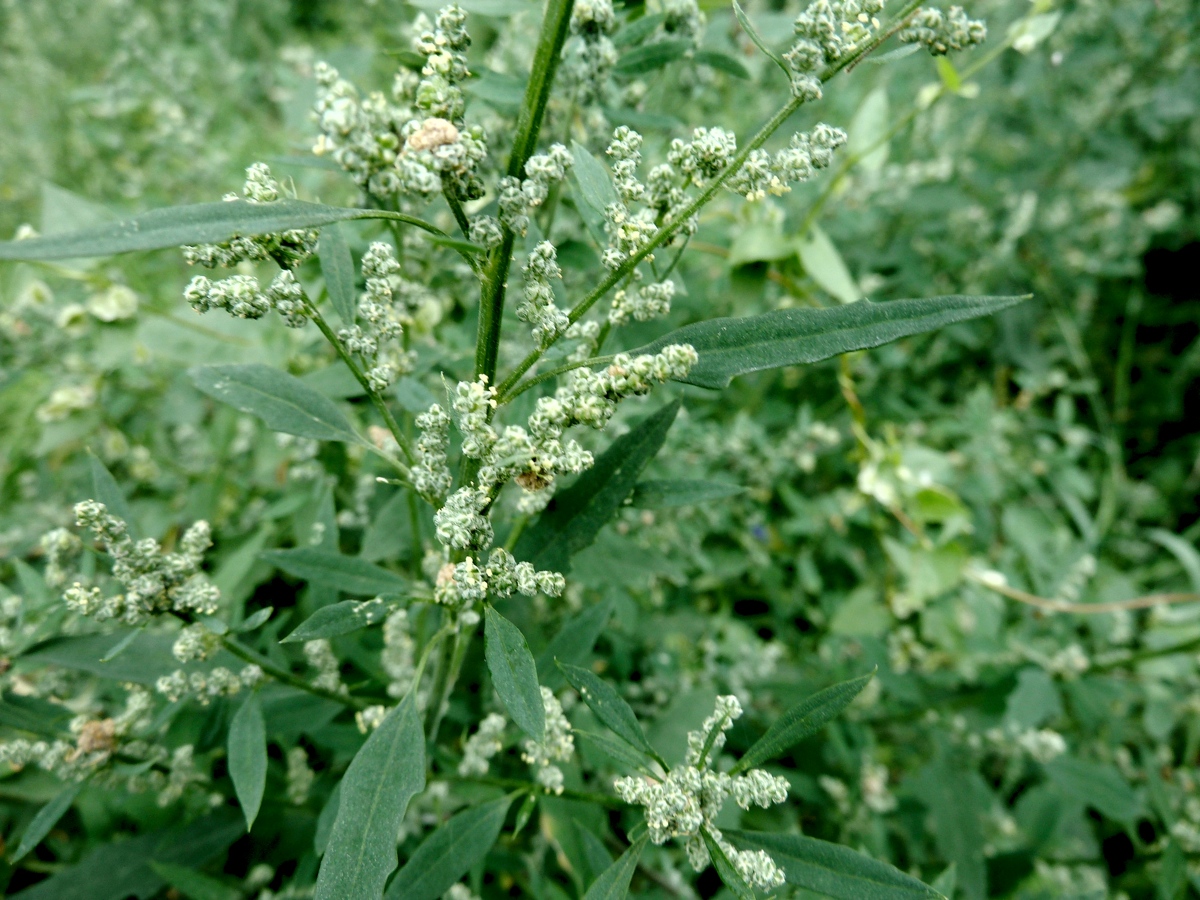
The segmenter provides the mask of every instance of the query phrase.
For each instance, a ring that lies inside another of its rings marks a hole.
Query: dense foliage
[[[843,897],[1181,898],[1200,893],[1200,306],[1193,272],[1200,240],[1200,16],[1183,0],[976,1],[967,11],[861,0],[715,2],[594,0],[320,3],[315,0],[2,0],[0,41],[0,269],[0,886],[18,898],[396,898]]]

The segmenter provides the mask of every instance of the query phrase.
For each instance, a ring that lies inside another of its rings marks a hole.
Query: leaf
[[[795,256],[797,251],[794,240],[785,237],[780,224],[756,223],[737,229],[729,249],[728,263],[731,268],[737,268],[748,264],[788,259]]]
[[[59,737],[59,729],[64,729],[73,715],[70,710],[59,704],[54,704],[33,696],[26,697],[10,692],[0,700],[0,725],[50,737]]]
[[[1029,54],[1043,41],[1052,34],[1062,17],[1062,11],[1025,16],[1019,19],[1009,27],[1007,37],[1012,43],[1013,48],[1023,54]]]
[[[602,724],[631,746],[656,760],[661,759],[648,741],[632,709],[613,687],[590,671],[573,665],[559,663],[559,667],[569,683],[581,696]]]
[[[388,610],[386,604],[373,602],[341,601],[318,609],[279,643],[291,643],[335,636],[355,631],[376,624],[384,619]]]
[[[783,871],[789,884],[842,900],[936,900],[942,896],[932,888],[886,863],[871,858],[848,847],[796,834],[763,833],[724,830],[725,837],[740,850],[765,850]]]
[[[573,729],[573,734],[578,738],[592,745],[610,759],[632,770],[639,770],[645,772],[651,771],[647,766],[646,757],[622,740],[616,738],[607,733],[594,732],[577,729]]]
[[[396,836],[411,797],[425,787],[425,738],[416,706],[416,691],[411,689],[402,702],[392,710],[355,755],[341,783],[341,801],[317,879],[314,900],[379,900],[388,877],[397,865]]]
[[[101,460],[89,449],[88,456],[92,485],[93,499],[104,504],[110,513],[126,522],[130,536],[136,540],[140,535],[138,527],[123,491],[111,473]]]
[[[240,900],[242,893],[238,890],[211,876],[199,872],[192,868],[166,863],[151,861],[150,868],[177,891],[190,900]]]
[[[240,200],[206,203],[157,209],[135,216],[59,234],[17,241],[0,242],[0,260],[43,260],[106,256],[125,252],[164,249],[190,244],[221,242],[236,236],[245,236],[324,226],[341,221],[396,216],[376,210],[334,207],[297,200],[284,200],[268,203],[251,203]],[[412,219],[407,223],[428,229],[428,225]]]
[[[572,154],[574,161],[571,172],[579,189],[580,199],[598,214],[603,215],[605,209],[611,204],[617,202],[618,198],[609,173],[603,163],[581,144],[576,141],[572,143]]]
[[[319,815],[316,825],[314,837],[314,851],[318,857],[323,855],[327,848],[332,828],[340,807],[341,785],[340,780],[334,787]]]
[[[614,71],[626,75],[634,75],[646,73],[663,67],[672,62],[685,56],[693,45],[689,40],[665,40],[636,47],[620,56],[614,67]]]
[[[1193,591],[1200,593],[1200,553],[1193,544],[1178,536],[1163,529],[1151,529],[1148,533],[1149,538],[1157,543],[1173,555],[1188,576]]]
[[[640,43],[643,39],[647,37],[667,19],[664,13],[644,15],[619,30],[612,38],[613,45],[617,47],[627,46]]]
[[[742,486],[710,481],[682,479],[678,480],[651,480],[639,482],[635,487],[631,499],[631,505],[637,508],[648,509],[674,508],[722,499],[743,493],[747,490]]]
[[[1130,823],[1143,812],[1143,805],[1138,796],[1114,766],[1083,760],[1069,756],[1062,756],[1045,765],[1045,769],[1051,785],[1057,792],[1085,804],[1117,822]]]
[[[564,682],[562,674],[556,665],[556,660],[577,665],[591,650],[611,615],[613,607],[612,599],[605,600],[589,607],[567,621],[538,657],[536,662],[539,682],[554,691]]]
[[[246,633],[254,630],[265,623],[270,618],[274,611],[274,607],[266,607],[254,613],[233,629],[237,633]]]
[[[81,861],[22,891],[8,895],[11,900],[112,900],[127,900],[130,896],[145,900],[161,891],[166,881],[149,866],[153,861],[194,867],[203,865],[226,850],[244,832],[242,822],[225,812],[219,812],[186,825],[152,832],[138,837],[100,846],[88,853]]]
[[[733,8],[735,16],[743,30],[756,46],[769,58],[773,61],[790,77],[790,71],[786,63],[778,53],[769,48],[737,0],[733,0]]]
[[[946,325],[998,312],[1023,301],[1028,297],[954,296],[878,302],[863,300],[840,307],[821,309],[785,309],[743,318],[719,318],[684,326],[635,351],[630,354],[655,353],[669,344],[690,343],[699,353],[699,360],[682,382],[714,389],[726,387],[735,376],[761,370],[816,362],[846,352],[876,347],[902,337],[929,331]]]
[[[713,837],[710,830],[706,827],[701,830],[702,838],[708,850],[714,866],[723,883],[741,900],[755,900],[754,891],[728,857],[724,850]]]
[[[107,663],[114,660],[130,647],[139,634],[141,629],[132,630],[122,638],[103,656],[98,660],[102,663]]]
[[[648,835],[644,835],[634,843],[615,861],[597,877],[585,894],[583,900],[623,900],[627,897],[630,883],[640,857],[648,840]]]
[[[290,575],[308,581],[330,586],[349,594],[370,595],[392,595],[406,593],[409,584],[399,575],[360,558],[307,547],[264,551],[259,557]]]
[[[495,688],[512,719],[535,741],[543,741],[545,733],[544,708],[535,664],[524,637],[520,630],[488,605],[485,611],[485,657]]]
[[[570,487],[559,491],[533,525],[523,532],[514,549],[516,557],[534,563],[537,568],[569,572],[571,556],[591,544],[604,524],[615,515],[634,487],[643,468],[657,454],[681,405],[677,400],[633,426],[629,432],[613,441],[607,450]]]
[[[697,50],[693,58],[695,62],[707,65],[713,68],[727,73],[741,79],[750,79],[750,73],[740,61],[728,55],[713,50]]]
[[[861,299],[862,295],[839,252],[833,243],[819,226],[812,224],[806,234],[797,239],[796,250],[807,274],[824,290],[842,303],[849,304]]]
[[[53,638],[36,645],[23,655],[23,660],[41,665],[51,664],[86,672],[108,679],[153,685],[163,673],[181,669],[186,673],[206,672],[219,665],[236,670],[242,663],[224,648],[205,661],[179,664],[171,651],[176,638],[174,634],[137,631],[129,649],[108,662],[100,662],[110,651],[122,630],[113,633]]]
[[[349,246],[341,229],[335,222],[321,229],[319,238],[318,251],[320,264],[330,301],[340,320],[348,327],[353,326],[356,316],[357,302],[355,269]]]
[[[340,409],[333,401],[286,372],[261,364],[196,366],[188,371],[193,384],[203,393],[259,418],[272,430],[318,440],[364,443]]]
[[[251,693],[241,705],[230,723],[227,746],[228,752],[228,770],[245,817],[247,832],[251,829],[260,807],[265,787],[268,761],[265,725],[260,701],[256,693]]]
[[[735,774],[756,766],[780,755],[807,737],[817,732],[844,710],[866,686],[874,676],[873,672],[827,688],[813,695],[791,708],[772,724],[767,733],[746,751],[730,772]]]
[[[461,811],[426,838],[393,880],[385,896],[390,900],[436,900],[476,864],[482,861],[497,839],[512,801],[511,795]]]
[[[455,250],[462,254],[473,255],[479,255],[487,252],[487,248],[473,243],[469,241],[457,238],[447,235],[431,235],[428,239],[430,243],[440,246]]]
[[[857,166],[868,173],[878,173],[886,163],[889,152],[887,137],[889,129],[889,103],[886,85],[880,85],[870,92],[859,106],[849,129],[848,153],[857,159]]]
[[[68,785],[40,809],[26,828],[16,849],[10,859],[13,863],[17,862],[38,845],[68,810],[84,786],[84,782],[76,782]]]

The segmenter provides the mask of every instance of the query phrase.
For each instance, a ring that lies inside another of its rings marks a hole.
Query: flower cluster
[[[617,21],[612,0],[580,0],[573,5],[570,28],[573,38],[567,49],[563,65],[563,78],[573,91],[578,105],[584,108],[602,98],[607,79],[619,57],[610,35],[617,29]]]
[[[215,281],[203,276],[195,276],[184,291],[184,297],[197,312],[202,314],[214,309],[223,309],[236,318],[251,319],[260,318],[273,309],[279,313],[289,327],[301,327],[306,324],[310,315],[310,306],[303,288],[289,270],[282,270],[264,292],[255,277],[241,274]]]
[[[794,133],[787,147],[776,152],[773,156],[763,149],[753,150],[743,165],[727,182],[727,187],[751,201],[763,199],[767,193],[780,196],[790,191],[792,184],[809,180],[816,170],[829,167],[835,151],[846,143],[847,136],[844,130],[820,123],[810,133]]]
[[[697,49],[703,37],[706,19],[696,0],[663,0],[662,9],[664,20],[660,27],[662,34],[668,38],[689,40]]]
[[[107,598],[98,587],[75,582],[64,594],[64,602],[72,611],[101,620],[118,619],[128,625],[142,624],[151,615],[174,611],[210,615],[216,612],[220,596],[218,590],[199,569],[205,551],[211,544],[210,528],[204,520],[194,523],[181,538],[178,553],[164,553],[156,540],[148,538],[136,541],[129,536],[127,522],[110,514],[105,505],[92,499],[75,505],[77,525],[91,530],[112,559],[112,577],[126,588],[124,592]]]
[[[686,142],[681,139],[672,140],[667,160],[682,175],[684,186],[691,185],[703,188],[730,164],[737,152],[736,136],[720,127],[707,128],[701,127],[694,129],[691,141]]]
[[[469,626],[478,621],[478,614],[473,609],[474,604],[483,600],[490,592],[493,596],[506,597],[516,593],[532,597],[539,592],[554,597],[561,596],[566,587],[564,576],[557,572],[536,570],[530,562],[517,562],[513,556],[502,548],[493,548],[485,566],[480,567],[472,556],[458,563],[446,563],[439,569],[435,582],[434,598],[436,602],[450,607],[458,611],[460,623]]]
[[[318,232],[312,229],[296,229],[283,232],[234,237],[228,241],[215,244],[185,245],[182,249],[187,264],[198,264],[208,268],[222,267],[230,268],[243,261],[262,261],[273,260],[284,269],[294,269],[311,256],[317,246]],[[244,201],[255,204],[276,202],[281,196],[281,188],[265,163],[256,163],[248,167],[243,192]],[[237,194],[229,193],[223,199],[232,203],[240,200]]]
[[[952,51],[960,51],[985,42],[987,34],[986,22],[968,18],[962,7],[952,6],[947,13],[935,7],[923,7],[917,10],[907,27],[899,32],[898,39],[904,43],[920,43],[933,55],[944,55]]]
[[[416,673],[415,662],[416,643],[410,632],[410,626],[407,610],[399,609],[390,614],[384,623],[383,634],[383,649],[381,655],[381,664],[389,679],[387,690],[389,697],[402,698],[411,687]]]
[[[360,357],[365,365],[367,379],[372,389],[378,392],[384,391],[401,375],[412,371],[415,356],[398,348],[396,342],[402,333],[405,322],[411,322],[412,309],[403,299],[414,295],[399,275],[400,266],[390,245],[375,241],[363,256],[361,266],[365,289],[359,299],[356,322],[339,330],[338,337],[347,351]],[[397,292],[401,295],[397,304]]]
[[[562,770],[552,763],[568,761],[574,752],[574,740],[570,724],[564,714],[560,702],[548,688],[541,686],[541,692],[544,710],[545,732],[542,741],[527,739],[523,744],[522,761],[536,767],[535,779],[548,793],[561,794],[564,787]]]
[[[548,197],[552,186],[562,181],[575,160],[565,145],[555,143],[546,153],[530,156],[524,167],[525,179],[508,176],[501,178],[497,186],[497,197],[500,223],[515,234],[523,235],[528,231],[530,213],[541,206]]]
[[[262,682],[265,675],[259,666],[250,663],[237,674],[222,666],[218,666],[206,672],[193,672],[189,674],[180,669],[156,680],[155,689],[173,703],[188,696],[194,696],[200,704],[206,706],[215,698],[234,696],[244,689],[252,689]]]
[[[664,317],[670,312],[671,301],[675,292],[675,284],[670,280],[666,281],[622,289],[615,293],[608,316],[608,322],[615,326],[626,324],[631,319],[642,322]]]
[[[557,263],[555,246],[547,241],[541,241],[530,254],[523,268],[525,301],[516,309],[518,317],[533,325],[532,334],[537,347],[544,349],[554,342],[570,325],[567,315],[555,305],[551,279],[561,279],[562,273]]]
[[[827,67],[835,64],[873,33],[880,23],[876,16],[884,7],[884,0],[815,0],[795,20],[794,29],[797,40],[784,57],[791,74],[791,88],[794,96],[812,101],[822,97],[822,74]]]
[[[765,851],[740,851],[727,843],[714,823],[729,796],[744,810],[756,805],[766,808],[786,801],[788,786],[786,779],[756,769],[735,777],[709,768],[713,755],[725,744],[725,733],[742,713],[739,701],[732,695],[718,697],[715,710],[699,731],[688,733],[688,751],[683,765],[673,769],[661,780],[634,777],[618,778],[613,786],[622,800],[644,806],[651,842],[661,845],[670,838],[683,839],[689,860],[696,872],[708,867],[711,858],[701,832],[706,832],[721,848],[748,883],[767,891],[784,883],[783,874]]]
[[[606,267],[616,269],[651,240],[658,228],[655,219],[656,209],[650,206],[634,211],[632,205],[645,201],[648,196],[647,187],[637,178],[637,170],[641,162],[642,135],[626,126],[618,126],[605,152],[612,161],[613,181],[619,201],[608,205],[604,210],[605,226],[609,239],[609,245],[601,258]],[[674,182],[674,170],[669,167],[654,170],[660,179],[665,175],[669,181]]]
[[[318,672],[317,676],[312,682],[315,688],[335,693],[346,693],[348,689],[341,683],[340,672],[340,663],[333,651],[328,639],[313,639],[305,642],[303,649],[308,664]]]
[[[506,726],[506,718],[496,713],[490,713],[480,724],[478,730],[465,742],[463,756],[457,768],[458,774],[465,777],[474,775],[481,776],[488,774],[490,761],[503,747],[503,733]]]
[[[451,418],[439,404],[433,403],[427,411],[417,416],[415,422],[421,433],[414,449],[414,462],[410,470],[410,477],[415,490],[422,496],[439,505],[453,483],[447,459]]]

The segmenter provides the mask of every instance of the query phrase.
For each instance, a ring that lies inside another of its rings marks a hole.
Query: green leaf
[[[259,418],[272,430],[318,440],[365,443],[354,431],[349,421],[333,401],[286,372],[261,364],[196,366],[188,371],[193,384],[203,393]]]
[[[1164,529],[1151,529],[1148,533],[1149,538],[1170,552],[1176,559],[1187,575],[1193,591],[1200,593],[1200,553],[1192,543]]]
[[[128,650],[107,662],[100,662],[111,651],[123,629],[112,633],[52,638],[36,645],[23,655],[22,660],[41,665],[57,665],[114,680],[152,685],[166,672],[181,668],[185,673],[206,672],[219,665],[236,670],[242,663],[223,648],[207,660],[180,665],[172,653],[175,635],[138,630]]]
[[[665,40],[636,47],[620,56],[613,70],[624,75],[634,75],[646,73],[663,67],[672,62],[685,56],[692,47],[692,42],[685,40]]]
[[[727,386],[734,377],[756,371],[820,361],[846,352],[876,347],[897,339],[1001,311],[1028,298],[1024,297],[955,296],[876,302],[863,300],[836,308],[814,309],[784,309],[745,318],[718,318],[682,327],[635,351],[630,354],[655,353],[670,344],[691,344],[699,353],[699,360],[682,382],[717,390]]]
[[[0,242],[0,260],[43,260],[106,256],[125,252],[164,249],[190,244],[220,242],[235,236],[245,236],[324,226],[341,221],[375,218],[391,218],[429,230],[432,226],[413,218],[378,210],[334,207],[296,200],[282,200],[270,203],[251,203],[240,200],[206,203],[153,210],[142,214],[65,233],[17,241]]]
[[[737,0],[733,0],[733,8],[735,16],[743,30],[752,41],[763,53],[780,67],[790,77],[790,70],[781,56],[767,45]]]
[[[228,771],[245,818],[247,832],[251,829],[260,807],[265,787],[268,761],[265,725],[260,701],[256,693],[251,693],[241,705],[231,721],[228,734]]]
[[[402,594],[408,590],[408,583],[397,574],[360,558],[306,547],[279,549],[263,552],[260,557],[290,575],[308,581],[330,586],[349,594],[370,595]]]
[[[756,766],[780,755],[807,737],[817,732],[846,708],[849,704],[866,686],[874,675],[873,671],[866,675],[829,687],[806,699],[790,709],[774,722],[765,735],[747,750],[731,771],[735,774]]]
[[[560,663],[559,666],[568,682],[581,696],[602,724],[631,746],[656,760],[661,759],[649,743],[633,711],[615,689],[590,671],[576,666]]]
[[[579,189],[580,199],[598,215],[602,215],[608,205],[617,202],[618,198],[609,173],[605,165],[584,146],[576,141],[572,143],[572,154],[574,161],[571,172]]]
[[[107,467],[90,449],[88,455],[89,466],[92,482],[93,499],[104,504],[112,515],[122,519],[127,523],[130,536],[136,540],[141,535],[124,493]]]
[[[630,883],[640,857],[648,840],[648,835],[643,835],[625,851],[622,855],[600,874],[588,889],[582,900],[623,900],[627,897]]]
[[[197,871],[191,868],[168,863],[151,861],[149,867],[173,888],[190,900],[240,900],[242,893],[238,890],[213,877]]]
[[[942,895],[930,887],[888,864],[871,858],[846,847],[797,834],[763,833],[725,830],[724,835],[733,845],[742,850],[765,850],[783,871],[788,884],[843,900],[938,900]]]
[[[411,690],[397,707],[393,708],[356,754],[343,778],[339,808],[320,869],[313,900],[379,900],[388,877],[397,865],[396,836],[411,797],[425,787],[425,738],[416,706],[416,690]]]
[[[1143,805],[1138,796],[1114,766],[1083,760],[1069,756],[1062,756],[1045,765],[1046,772],[1052,787],[1061,794],[1081,802],[1118,822],[1130,823],[1143,813]]]
[[[612,41],[615,47],[622,47],[640,43],[643,39],[647,37],[664,22],[666,18],[665,14],[657,13],[644,15],[622,28],[613,36]]]
[[[714,866],[723,883],[741,900],[755,900],[754,891],[736,868],[723,849],[712,836],[708,828],[702,828],[701,833],[702,838],[708,850]]]
[[[244,831],[243,822],[222,811],[195,821],[188,825],[159,830],[133,838],[103,845],[91,851],[78,863],[61,870],[35,885],[17,893],[8,895],[11,900],[127,900],[130,896],[145,900],[162,891],[166,881],[150,867],[153,862],[199,867],[224,852]]]
[[[98,660],[102,663],[107,663],[113,661],[130,647],[140,632],[140,628],[132,630],[122,638]]]
[[[513,798],[507,796],[460,812],[426,838],[393,880],[385,896],[389,900],[436,900],[485,856],[497,840]]]
[[[233,629],[237,633],[246,633],[254,630],[265,623],[270,618],[274,612],[274,607],[266,607],[254,613]]]
[[[577,665],[591,650],[611,615],[613,604],[611,598],[589,607],[567,621],[538,657],[536,661],[539,681],[552,690],[556,690],[563,682],[562,674],[555,664],[556,660]]]
[[[643,468],[657,454],[681,405],[678,400],[633,426],[629,432],[613,441],[609,448],[570,487],[559,491],[533,525],[523,532],[513,552],[517,557],[534,563],[537,568],[565,572],[570,569],[570,557],[591,544],[599,531],[617,512],[634,487]]]
[[[19,843],[10,860],[15,863],[36,847],[45,837],[71,806],[83,787],[84,782],[77,782],[68,785],[40,809],[26,828]]]
[[[487,252],[486,248],[465,240],[446,235],[430,235],[429,242],[433,244],[455,250],[462,254],[471,255],[479,255]]]
[[[339,225],[334,223],[321,228],[318,247],[319,259],[330,301],[340,320],[348,327],[354,325],[357,306],[355,269],[349,246]]]
[[[631,505],[637,508],[648,509],[674,508],[718,500],[744,493],[746,489],[742,486],[710,481],[682,479],[678,480],[651,480],[639,482],[635,487],[631,499]]]
[[[318,857],[323,855],[326,851],[333,826],[339,811],[342,784],[340,780],[334,787],[320,813],[316,825],[314,836],[314,851]]]
[[[707,65],[713,68],[727,73],[741,79],[750,79],[750,73],[740,61],[728,55],[712,50],[697,50],[693,58],[695,62]]]
[[[844,304],[853,303],[861,298],[862,294],[837,248],[821,228],[813,223],[806,234],[797,238],[796,249],[806,272],[821,288]]]
[[[485,657],[496,690],[512,719],[535,741],[543,741],[545,732],[544,708],[535,664],[525,639],[519,629],[489,606],[485,611]]]
[[[344,601],[319,608],[279,643],[290,643],[337,636],[379,623],[384,619],[388,611],[386,604],[372,602]]]
[[[573,729],[573,734],[584,742],[592,745],[611,760],[631,770],[638,770],[648,773],[652,771],[647,767],[646,756],[639,751],[633,749],[629,744],[606,733],[594,732],[577,729]]]
[[[59,737],[59,729],[64,729],[73,715],[70,710],[59,704],[55,704],[34,696],[23,696],[9,692],[6,697],[0,700],[0,725],[50,737]]]
[[[886,83],[871,91],[860,105],[849,128],[848,154],[858,159],[856,164],[861,170],[871,173],[878,173],[886,163],[889,152],[887,136],[889,131],[889,103]]]

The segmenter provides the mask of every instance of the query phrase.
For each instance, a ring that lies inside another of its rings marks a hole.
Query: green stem
[[[303,679],[274,664],[264,656],[226,635],[221,635],[221,645],[235,656],[262,669],[264,673],[281,682],[306,692],[341,704],[356,710],[363,710],[368,704],[363,700],[316,687]]]
[[[447,671],[442,679],[441,690],[435,695],[437,703],[433,710],[432,721],[427,741],[431,745],[435,745],[439,730],[449,704],[449,699],[462,668],[471,633],[460,628],[456,633]]]
[[[452,776],[445,779],[451,782],[485,784],[515,790],[534,791],[539,797],[543,793],[536,785],[515,779],[485,776],[470,777]],[[565,798],[590,802],[612,808],[624,808],[630,805],[614,796],[593,792],[578,791],[564,788],[563,793],[556,795]]]
[[[801,97],[793,97],[771,118],[735,156],[722,172],[669,223],[659,229],[647,243],[607,276],[569,312],[569,321],[572,325],[585,315],[595,303],[624,278],[629,276],[638,265],[655,250],[670,239],[703,207],[708,203],[732,176],[740,170],[752,152],[762,146],[806,101]],[[909,17],[920,4],[920,0],[907,0],[893,26],[886,31],[876,35],[823,72],[820,80],[827,82],[841,71],[855,64],[878,46]],[[523,374],[539,360],[546,348],[541,348],[533,351],[522,360],[499,387],[499,394],[506,394]]]
[[[521,383],[508,392],[500,394],[497,398],[497,404],[505,404],[537,384],[569,371],[579,368],[606,365],[612,362],[615,357],[611,355],[607,356],[595,357],[580,361],[569,363],[539,374]]]

